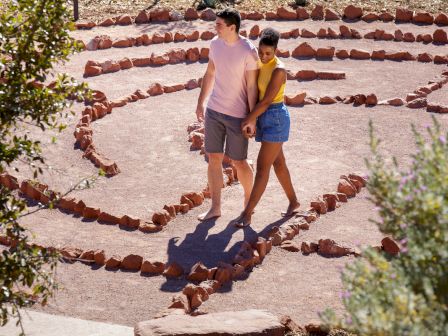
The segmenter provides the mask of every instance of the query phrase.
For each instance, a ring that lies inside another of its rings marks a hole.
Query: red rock
[[[119,224],[120,220],[121,219],[116,216],[112,215],[105,212],[101,212],[98,217],[98,222],[101,222],[111,224]]]
[[[278,17],[276,13],[277,12],[273,12],[269,11],[265,13],[265,16],[266,20],[276,20]]]
[[[384,237],[381,242],[383,250],[388,253],[395,256],[396,255],[400,252],[400,248],[398,244],[393,238],[389,237]]]
[[[317,33],[317,37],[320,38],[325,38],[329,35],[327,35],[327,30],[325,28],[321,28]]]
[[[293,58],[294,57],[315,57],[316,55],[316,50],[310,46],[307,42],[300,44],[297,48],[296,47],[292,53]]]
[[[442,13],[438,14],[434,21],[434,23],[440,26],[448,26],[448,17],[445,13]]]
[[[282,243],[279,247],[287,251],[292,252],[298,252],[300,251],[300,247],[294,242],[290,240],[287,240],[283,242]]]
[[[280,34],[280,38],[283,39],[287,39],[291,38],[290,32],[283,32],[281,33]]]
[[[193,20],[197,20],[199,17],[199,15],[197,11],[193,8],[188,8],[185,12],[184,16],[185,20],[189,21]]]
[[[433,36],[433,42],[436,43],[442,44],[446,44],[448,43],[448,39],[447,34],[444,29],[438,29],[434,31]]]
[[[420,62],[432,62],[433,60],[433,56],[427,53],[422,53],[417,56],[417,60]]]
[[[327,213],[327,209],[328,210],[326,201],[319,197],[320,198],[318,198],[310,203],[310,207],[315,210],[318,214],[323,214]]]
[[[232,280],[233,269],[232,265],[230,265],[226,263],[220,262],[216,271],[215,276],[215,280],[217,280],[220,284],[224,284],[231,280]]]
[[[255,12],[248,12],[250,13],[246,13],[246,19],[249,20],[263,20],[264,18],[264,17],[263,13]]]
[[[258,38],[260,34],[260,27],[258,25],[254,25],[250,30],[249,35],[250,38],[255,39],[253,38]]]
[[[157,8],[150,11],[149,15],[150,17],[150,21],[153,22],[166,22],[170,21],[170,13],[168,9],[161,9]]]
[[[348,255],[353,254],[353,250],[349,248],[341,246],[334,241],[335,240],[327,239],[320,239],[318,243],[319,243],[318,252],[323,255],[339,257]]]
[[[78,248],[68,247],[63,247],[63,248],[59,250],[59,252],[63,257],[65,259],[69,260],[79,258],[79,257],[83,251],[82,250]],[[2,245],[10,245],[10,243],[5,241],[6,242]]]
[[[389,41],[391,41],[395,39],[395,36],[392,34],[388,33],[384,33],[382,37],[382,40]]]
[[[332,10],[327,8],[326,10],[325,8],[325,20],[328,21],[334,20],[338,20],[340,19],[340,15],[336,12]]]
[[[380,14],[379,17],[383,22],[390,22],[394,20],[394,16],[392,14],[385,12],[384,12]]]
[[[122,71],[123,70],[128,69],[133,67],[133,65],[132,61],[128,58],[124,58],[118,62],[119,65]]]
[[[319,104],[333,104],[337,103],[337,100],[335,98],[328,96],[323,96],[325,97],[320,97],[319,100]]]
[[[333,58],[333,57],[335,53],[335,48],[333,47],[329,47],[325,48],[318,48],[316,52],[316,57],[319,58]]]
[[[378,100],[375,94],[370,94],[368,95],[367,95],[365,104],[368,105],[373,106],[377,105],[378,101]]]
[[[442,55],[435,55],[434,58],[434,63],[437,64],[448,64],[448,56]]]
[[[364,50],[352,49],[350,52],[350,58],[355,59],[361,60],[370,59],[370,54],[369,52]]]
[[[122,15],[117,19],[116,24],[121,25],[130,25],[134,22],[132,22],[132,18],[128,15]]]
[[[94,261],[94,255],[95,251],[91,250],[84,250],[79,257],[79,259],[82,259],[82,261],[89,262]]]
[[[344,17],[350,20],[354,20],[358,19],[362,17],[363,13],[362,9],[359,7],[354,6],[352,5],[348,5],[344,10]]]
[[[329,193],[323,195],[323,199],[326,203],[328,212],[329,211],[333,211],[336,209],[338,198],[336,194],[337,193]]]
[[[427,34],[423,34],[422,37],[421,36],[423,42],[426,43],[431,43],[433,41],[432,36],[433,35]]]
[[[197,31],[194,31],[190,34],[186,35],[186,38],[188,42],[198,41],[197,40],[199,39],[200,35],[199,31],[195,30]]]
[[[102,69],[101,65],[97,62],[93,61],[88,61],[85,66],[84,75],[85,77],[96,76],[101,74],[102,73]]]
[[[344,194],[348,197],[354,197],[356,194],[356,188],[348,181],[344,179],[340,179],[337,190],[339,193],[343,193]]]
[[[162,208],[165,210],[169,213],[169,215],[171,218],[175,218],[176,216],[176,210],[174,205],[166,205]]]
[[[115,48],[125,48],[132,47],[134,44],[134,40],[130,38],[124,38],[122,39],[118,39],[114,41],[113,42],[112,46]]]
[[[411,33],[408,32],[403,35],[403,41],[408,42],[415,42],[415,36]]]
[[[166,32],[164,35],[164,43],[168,43],[173,42],[174,39],[172,33],[170,32]]]
[[[277,10],[277,17],[282,20],[293,20],[297,19],[297,15],[296,11],[288,9],[283,7],[279,7]]]
[[[303,93],[299,93],[299,94],[293,97],[285,96],[285,104],[289,106],[295,106],[302,105],[304,102],[306,95],[306,94],[304,91]]]
[[[207,8],[201,12],[200,17],[203,20],[208,21],[212,21],[216,20],[216,15],[214,11],[210,8]]]
[[[120,69],[120,65],[118,62],[109,60],[104,61],[106,62],[101,63],[102,73],[111,73],[119,71],[121,68]]]
[[[417,12],[419,13],[415,13],[412,20],[414,23],[425,24],[433,24],[434,22],[434,17],[430,14],[426,12]]]
[[[99,216],[101,212],[102,211],[98,208],[88,207],[87,206],[83,209],[82,216],[83,217],[89,219],[97,219]]]
[[[198,206],[202,205],[203,201],[204,201],[204,197],[202,193],[193,192],[190,192],[182,194],[182,196],[187,198],[192,201],[194,206]],[[181,204],[183,198],[181,196]]]
[[[150,22],[150,13],[145,10],[141,10],[137,16],[136,15],[135,22],[137,24],[145,24]]]
[[[345,25],[341,25],[339,28],[340,32],[340,36],[344,38],[352,38],[352,34],[350,29],[346,26]]]
[[[362,37],[358,31],[354,29],[350,29],[350,31],[352,38],[357,39],[362,39]]]
[[[151,84],[147,91],[147,93],[151,96],[155,96],[163,94],[163,88],[161,84],[159,83],[155,83]]]
[[[141,220],[137,218],[132,217],[128,215],[125,215],[120,218],[119,223],[120,225],[131,228],[137,228],[140,226],[141,222]]]
[[[374,60],[384,60],[385,58],[386,53],[385,50],[376,50],[372,52],[371,59]]]
[[[105,251],[103,250],[96,250],[94,253],[94,260],[96,265],[102,266],[106,264],[106,258]]]
[[[303,241],[301,245],[301,251],[302,253],[308,255],[306,254],[314,253],[318,251],[318,244],[311,242]]]
[[[171,219],[170,215],[167,210],[164,210],[155,212],[154,213],[152,217],[152,222],[156,224],[157,225],[163,225],[161,226],[167,225],[167,224]]]
[[[115,24],[115,20],[111,18],[108,18],[102,21],[102,22],[98,24],[98,26],[107,27],[111,26]]]
[[[323,6],[320,5],[316,5],[314,9],[312,10],[311,15],[310,15],[313,20],[323,20],[324,18],[324,13]]]
[[[315,38],[316,36],[317,35],[312,32],[311,32],[304,28],[305,29],[302,29],[301,33],[301,37],[306,38]]]
[[[170,21],[180,21],[185,19],[184,15],[180,12],[176,10],[172,10],[170,13]]]
[[[335,38],[339,38],[340,35],[336,31],[329,27],[327,30],[327,37],[335,39]]]
[[[175,64],[183,62],[186,60],[186,51],[180,48],[176,48],[172,49],[168,52],[165,54],[169,57],[169,61],[171,64]]]
[[[295,76],[296,79],[301,80],[313,80],[317,79],[317,74],[315,71],[311,70],[299,70]]]
[[[176,278],[180,277],[184,274],[184,270],[183,269],[180,265],[175,262],[171,262],[173,263],[166,265],[166,269],[164,270],[163,275],[167,277]]]
[[[153,53],[150,59],[152,65],[159,65],[159,66],[168,64],[170,61],[169,55],[165,54],[160,55],[154,54]]]
[[[403,103],[405,103],[403,99],[399,98],[394,98],[390,99],[386,101],[387,103],[388,104],[392,106],[401,106],[405,104]]]
[[[362,20],[366,22],[371,22],[376,21],[380,19],[379,15],[375,13],[369,13],[362,16],[361,19]]]
[[[402,23],[407,22],[411,22],[413,18],[414,12],[411,10],[406,9],[402,8],[398,8],[396,9],[395,20],[396,22],[400,22]]]
[[[201,60],[205,60],[208,59],[209,52],[209,48],[201,48],[200,53],[200,58]]]
[[[173,39],[174,39],[175,42],[182,42],[186,40],[186,35],[182,33],[176,32]]]
[[[394,52],[392,53],[386,53],[385,58],[389,60],[401,61],[406,60],[414,60],[417,58],[408,52]]]
[[[422,108],[427,106],[427,99],[425,98],[417,98],[419,99],[415,99],[407,103],[406,106],[409,108],[417,109],[418,108]]]
[[[188,280],[193,281],[201,282],[207,280],[208,278],[208,268],[201,263],[203,262],[199,262],[194,265],[193,265],[189,274],[187,277]]]
[[[165,93],[172,93],[186,89],[184,84],[177,84],[175,85],[167,86],[163,86],[163,89]]]
[[[210,40],[214,38],[215,36],[216,35],[212,32],[208,31],[205,31],[201,33],[200,38],[203,40]]]
[[[165,264],[162,262],[145,260],[142,264],[141,267],[141,272],[144,273],[162,274],[164,272],[165,268]]]
[[[153,44],[157,44],[164,43],[165,41],[165,35],[161,35],[160,33],[155,33],[153,34],[151,39]]]
[[[79,29],[91,29],[96,26],[95,22],[78,22],[76,23],[75,24],[76,28]]]
[[[188,81],[185,85],[185,89],[190,90],[195,89],[199,87],[198,81],[196,79],[192,79]]]
[[[279,57],[286,58],[290,57],[290,51],[288,50],[282,50],[278,48],[277,48],[276,52],[276,56]]]
[[[119,267],[121,263],[121,257],[116,255],[111,256],[106,262],[106,268],[110,269],[114,269]]]
[[[299,21],[300,20],[304,20],[309,19],[310,15],[306,10],[306,9],[302,7],[298,7],[296,10],[296,15]]]
[[[139,271],[142,265],[143,259],[141,256],[133,254],[127,255],[129,256],[124,257],[122,261],[120,266],[124,269],[130,271]]]
[[[172,302],[171,305],[167,308],[172,309],[181,309],[185,311],[187,313],[189,313],[191,310],[188,297],[187,296],[183,294],[178,294],[180,295],[176,295],[172,298]]]
[[[138,228],[139,230],[140,231],[146,233],[152,233],[161,231],[163,228],[163,226],[159,225],[149,222],[147,222],[140,224]]]

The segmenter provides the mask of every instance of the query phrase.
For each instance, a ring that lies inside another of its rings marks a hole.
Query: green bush
[[[0,12],[0,172],[4,172],[9,165],[18,159],[29,164],[34,170],[35,177],[41,171],[36,162],[44,162],[40,149],[39,142],[17,132],[22,124],[38,127],[42,129],[53,128],[62,130],[64,126],[59,122],[58,115],[66,114],[72,99],[82,100],[87,91],[85,85],[76,83],[73,79],[66,75],[53,76],[53,66],[68,59],[69,55],[80,49],[68,34],[72,26],[66,6],[66,1],[56,0],[17,0],[4,2]],[[9,190],[0,187],[0,235],[6,235],[15,244],[9,249],[4,249],[0,255],[0,326],[7,323],[11,315],[18,315],[20,307],[28,307],[38,302],[45,304],[55,287],[52,274],[56,264],[56,254],[52,251],[29,244],[27,231],[19,224],[18,220],[26,208],[23,200],[17,199]]]
[[[368,189],[371,195],[371,200],[378,209],[380,220],[376,223],[382,232],[391,236],[401,244],[401,253],[396,257],[391,257],[370,248],[365,251],[363,257],[346,266],[342,273],[342,279],[345,290],[341,295],[347,314],[340,320],[331,310],[327,310],[320,316],[328,325],[340,327],[354,332],[359,335],[389,335],[393,336],[410,335],[447,335],[448,329],[448,135],[442,131],[438,122],[434,119],[434,128],[427,127],[428,136],[424,136],[413,127],[417,147],[409,169],[400,170],[394,157],[392,168],[378,151],[379,140],[373,135],[373,128],[370,124],[373,159],[367,162],[370,174],[368,181]]]

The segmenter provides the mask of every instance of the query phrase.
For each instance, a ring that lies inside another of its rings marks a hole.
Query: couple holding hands
[[[218,35],[211,41],[208,66],[203,79],[196,112],[198,120],[204,122],[205,134],[205,150],[208,155],[208,183],[211,196],[211,209],[198,216],[199,221],[221,216],[221,190],[223,183],[222,165],[224,154],[229,156],[237,170],[238,178],[244,190],[244,210],[233,222],[238,228],[250,225],[253,212],[266,188],[272,166],[281,185],[289,201],[289,206],[283,215],[290,216],[296,212],[300,205],[293,187],[282,148],[283,143],[287,141],[289,136],[290,120],[289,112],[284,104],[284,93],[286,81],[286,71],[282,62],[275,55],[280,35],[275,29],[267,28],[262,31],[258,49],[247,39],[239,35],[241,19],[240,14],[235,9],[227,8],[217,13],[215,28]],[[255,135],[256,142],[261,142],[261,147],[257,159],[255,180],[250,166],[247,161],[248,139]],[[208,97],[207,107],[204,104]]]

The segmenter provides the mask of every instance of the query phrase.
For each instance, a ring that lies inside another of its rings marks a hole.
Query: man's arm
[[[215,71],[215,67],[213,61],[209,60],[208,64],[207,69],[203,78],[201,88],[200,94],[198,100],[196,112],[198,122],[202,122],[204,119],[205,101],[210,94],[214,83]]]
[[[258,100],[258,87],[257,83],[258,75],[259,70],[249,70],[245,72],[247,87],[247,91],[249,110],[251,112],[255,106]]]

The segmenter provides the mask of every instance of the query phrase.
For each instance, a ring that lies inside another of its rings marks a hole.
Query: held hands
[[[243,136],[246,138],[251,138],[255,135],[256,129],[256,119],[255,119],[248,117],[245,119],[244,119],[241,125]]]

